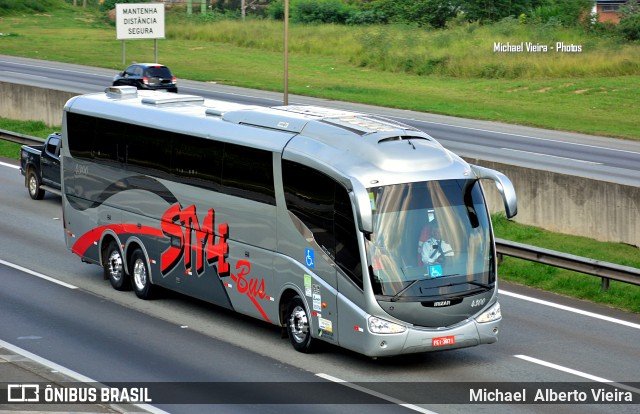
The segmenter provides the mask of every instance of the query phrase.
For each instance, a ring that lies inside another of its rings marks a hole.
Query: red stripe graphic
[[[112,224],[99,227],[91,230],[77,239],[72,248],[72,252],[82,257],[84,256],[86,252],[94,243],[98,242],[103,233],[107,230],[112,230],[116,235],[131,233],[151,236],[160,238],[164,236],[161,230],[151,227],[146,226],[138,227],[138,225],[130,224]]]

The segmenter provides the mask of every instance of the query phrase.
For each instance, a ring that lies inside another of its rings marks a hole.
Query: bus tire
[[[125,267],[123,257],[118,245],[115,241],[111,241],[108,245],[103,262],[103,266],[105,278],[108,278],[113,288],[120,291],[129,290],[131,286],[129,277],[125,271]]]
[[[131,256],[131,264],[130,273],[132,280],[133,289],[136,295],[141,299],[146,299],[144,300],[152,299],[153,295],[155,289],[150,280],[150,273],[146,258],[140,249],[136,249]]]
[[[304,353],[311,353],[315,347],[315,341],[312,337],[311,332],[310,319],[306,309],[304,303],[300,297],[296,295],[291,300],[287,309],[286,320],[288,336],[293,347],[298,351]]]
[[[43,199],[45,191],[41,189],[41,185],[40,180],[34,169],[30,169],[27,180],[27,186],[30,197],[34,200],[39,200]]]

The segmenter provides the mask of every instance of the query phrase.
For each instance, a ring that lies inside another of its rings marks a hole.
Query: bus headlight
[[[476,318],[477,323],[485,323],[495,321],[501,318],[501,311],[500,304],[497,302],[486,311]]]
[[[392,322],[372,316],[368,318],[368,323],[369,329],[372,333],[383,334],[392,334],[401,333],[406,331],[406,327]]]

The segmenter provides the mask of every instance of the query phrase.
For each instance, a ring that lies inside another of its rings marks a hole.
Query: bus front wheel
[[[290,341],[295,349],[300,352],[307,353],[311,353],[315,345],[315,340],[312,338],[311,333],[310,319],[302,299],[298,296],[294,296],[289,304],[286,315],[287,330]]]

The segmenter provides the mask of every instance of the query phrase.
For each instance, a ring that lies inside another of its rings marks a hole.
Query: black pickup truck
[[[20,160],[20,168],[21,174],[25,176],[25,184],[32,199],[39,200],[44,197],[45,190],[60,195],[61,185],[60,162],[59,156],[62,139],[60,133],[57,132],[52,134],[48,137],[43,145],[38,145],[34,146],[24,145],[21,147]]]

